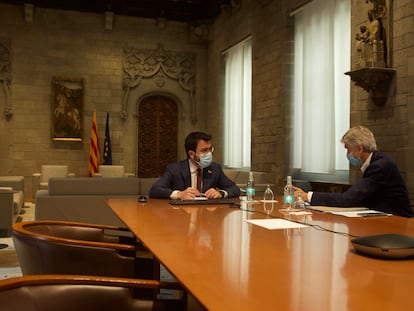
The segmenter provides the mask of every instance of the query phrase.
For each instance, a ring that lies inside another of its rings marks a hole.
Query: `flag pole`
[[[90,141],[89,162],[89,176],[92,177],[99,171],[100,157],[100,148],[99,144],[98,131],[96,119],[96,111],[94,111],[93,116],[92,124]]]
[[[103,164],[106,165],[112,165],[112,152],[110,136],[109,121],[109,113],[107,112],[106,120],[105,135],[104,147]]]

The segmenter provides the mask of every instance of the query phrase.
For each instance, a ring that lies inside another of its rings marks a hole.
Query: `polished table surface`
[[[304,228],[269,230],[245,221],[249,219],[268,218],[263,212],[263,203],[254,205],[256,212],[247,211],[225,205],[191,206],[172,206],[165,200],[150,199],[147,203],[140,203],[133,199],[109,199],[108,204],[120,218],[147,246],[167,269],[209,310],[348,310],[412,310],[414,306],[414,260],[387,260],[364,257],[354,252],[350,240],[355,236],[396,233],[414,236],[414,220],[396,216],[355,218],[315,212],[307,216],[298,216],[296,220],[313,226]],[[283,218],[276,205],[272,215]]]

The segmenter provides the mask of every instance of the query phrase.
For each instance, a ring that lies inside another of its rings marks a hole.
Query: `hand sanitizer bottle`
[[[264,193],[263,200],[266,201],[273,201],[274,199],[274,194],[270,187],[270,185],[268,184],[266,189]]]
[[[295,207],[299,209],[301,209],[305,208],[305,203],[302,197],[302,192],[299,192],[298,195],[297,199],[295,203]]]
[[[272,213],[274,206],[274,194],[270,187],[270,185],[268,184],[263,196],[263,208],[267,215],[269,215]]]

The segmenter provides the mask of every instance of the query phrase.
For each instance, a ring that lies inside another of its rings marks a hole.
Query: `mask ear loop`
[[[191,150],[190,149],[189,153],[191,152],[193,156],[193,157],[192,159],[190,155],[190,157],[191,161],[197,165],[200,166],[199,161],[198,161],[195,159],[196,153],[195,151]]]

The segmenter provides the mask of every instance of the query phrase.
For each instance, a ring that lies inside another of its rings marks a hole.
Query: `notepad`
[[[308,210],[309,209],[326,213],[329,213],[342,216],[349,217],[361,217],[386,216],[390,216],[393,214],[384,213],[375,210],[371,210],[365,207],[340,207],[320,206],[308,206]]]
[[[341,207],[323,206],[313,206],[311,205],[307,207],[308,209],[323,212],[345,212],[350,211],[348,212],[355,211],[364,211],[369,209],[365,207]]]
[[[346,211],[346,209],[343,209],[343,211],[333,211],[328,213],[348,217],[377,217],[392,216],[392,214],[380,212],[381,211],[372,210],[356,211]]]

